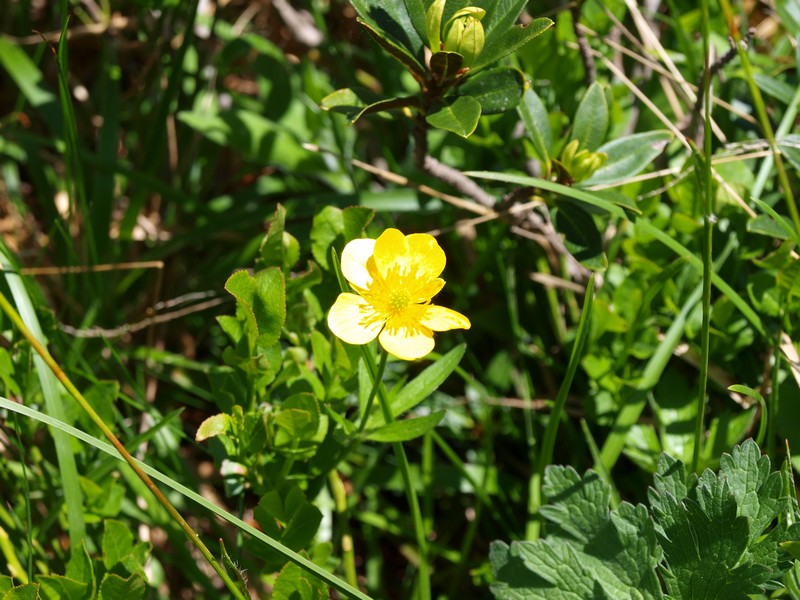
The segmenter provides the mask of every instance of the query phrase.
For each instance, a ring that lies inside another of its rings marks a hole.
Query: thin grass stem
[[[552,461],[553,453],[559,424],[563,415],[568,393],[582,356],[584,347],[589,331],[589,321],[592,311],[595,278],[593,274],[588,281],[583,308],[578,326],[575,340],[566,373],[560,387],[544,433],[538,455],[531,486],[532,495],[528,502],[529,514],[529,521],[526,533],[526,540],[537,540],[541,532],[541,521],[539,517],[539,510],[542,505],[542,485],[545,467]],[[531,515],[536,516],[535,520],[530,520]]]

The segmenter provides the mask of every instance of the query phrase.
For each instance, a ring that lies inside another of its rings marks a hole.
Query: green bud
[[[441,29],[444,10],[446,0],[435,0],[428,9],[426,13],[426,23],[430,50],[434,53],[441,51]]]
[[[572,164],[575,158],[579,145],[579,140],[572,140],[564,147],[561,153],[560,161],[567,171],[571,171]]]
[[[466,68],[476,59],[483,49],[485,41],[485,35],[483,26],[480,22],[486,14],[486,10],[476,7],[467,7],[458,11],[448,20],[443,29],[444,45],[444,50],[461,54],[464,59],[463,64]]]

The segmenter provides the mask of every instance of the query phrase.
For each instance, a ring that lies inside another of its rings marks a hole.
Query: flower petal
[[[426,281],[436,278],[443,272],[446,262],[445,254],[434,237],[428,234],[411,234],[406,236],[413,272],[416,273],[416,278],[422,281]]]
[[[381,330],[385,321],[378,315],[373,306],[363,298],[355,294],[347,293],[341,293],[328,313],[327,323],[330,329],[337,337],[350,344],[365,344],[373,340]]]
[[[384,349],[395,356],[404,360],[413,360],[424,357],[432,351],[434,347],[433,333],[430,329],[421,325],[412,319],[404,318],[390,318],[380,335],[379,340]]]
[[[361,289],[368,289],[372,281],[372,276],[368,273],[367,266],[367,262],[372,256],[374,251],[376,240],[370,239],[356,239],[349,242],[343,250],[341,260],[341,267],[344,277],[355,287]]]
[[[377,270],[390,286],[395,282],[410,271],[410,255],[406,237],[397,229],[389,228],[383,232],[375,242],[373,257]]]
[[[433,305],[427,305],[424,313],[420,319],[420,324],[435,331],[445,331],[453,329],[468,329],[472,326],[470,322],[464,315],[446,307]]]
[[[411,295],[412,301],[416,303],[425,303],[430,301],[443,287],[446,283],[440,278],[429,280],[429,281],[416,290]]]

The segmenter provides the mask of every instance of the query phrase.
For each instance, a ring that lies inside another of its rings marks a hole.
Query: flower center
[[[411,298],[408,290],[404,288],[392,290],[390,294],[389,303],[392,312],[397,313],[402,311],[410,304]]]

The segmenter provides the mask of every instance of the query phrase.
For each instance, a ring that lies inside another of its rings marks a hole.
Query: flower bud
[[[436,53],[441,51],[441,29],[444,10],[446,0],[435,0],[428,9],[426,13],[426,23],[429,46],[432,52]]]
[[[444,45],[444,50],[461,54],[464,59],[463,64],[466,68],[476,59],[483,49],[485,41],[485,35],[483,26],[480,21],[484,18],[486,10],[476,7],[467,7],[458,11],[448,20],[443,29]]]

